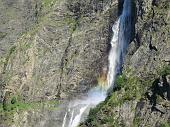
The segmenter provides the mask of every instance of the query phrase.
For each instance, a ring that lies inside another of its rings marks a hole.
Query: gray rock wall
[[[109,46],[108,45],[110,38],[110,31],[112,23],[116,20],[117,14],[117,2],[112,0],[108,1],[80,1],[82,0],[62,1],[58,0],[53,2],[49,8],[42,3],[39,4],[34,1],[28,1],[34,3],[23,3],[19,1],[7,2],[2,3],[8,5],[7,9],[15,9],[14,5],[19,6],[20,4],[25,7],[24,11],[20,10],[16,15],[20,17],[22,23],[15,21],[15,22],[21,24],[15,30],[21,29],[20,33],[28,28],[33,27],[17,39],[15,38],[12,44],[4,51],[7,54],[2,57],[1,71],[2,75],[1,77],[4,99],[6,100],[15,95],[20,96],[24,101],[39,100],[48,100],[56,98],[67,98],[84,92],[97,84],[97,79],[103,67],[107,65],[107,55]],[[8,40],[4,38],[2,42],[4,44]],[[3,10],[7,13],[9,11]],[[14,37],[13,32],[10,31]],[[39,10],[36,9],[40,6]],[[35,21],[37,23],[33,25]]]
[[[160,1],[156,0],[136,0],[136,11],[135,38],[131,43],[128,50],[123,67],[123,74],[120,76],[118,76],[115,83],[117,86],[113,92],[106,100],[91,111],[88,118],[85,122],[81,124],[81,127],[89,127],[93,126],[110,127],[142,127],[146,126],[151,127],[166,126],[170,125],[170,104],[169,100],[170,88],[169,80],[170,70],[170,46],[169,33],[170,27],[169,4],[170,4],[168,0],[164,0]]]

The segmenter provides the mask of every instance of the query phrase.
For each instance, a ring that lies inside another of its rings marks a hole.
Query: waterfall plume
[[[114,86],[114,82],[116,75],[120,73],[121,71],[122,66],[124,57],[125,56],[128,45],[130,43],[132,31],[132,20],[131,14],[132,4],[131,6],[132,2],[131,0],[124,0],[123,9],[122,13],[118,19],[114,24],[112,28],[113,34],[113,36],[110,43],[111,45],[111,49],[109,53],[108,62],[109,60],[108,71],[104,68],[102,73],[98,80],[99,84],[100,85],[96,87],[91,89],[87,94],[87,96],[81,99],[72,101],[70,104],[68,112],[67,110],[63,119],[63,127],[74,127],[78,126],[81,121],[82,123],[82,117],[84,117],[88,115],[88,113],[85,114],[87,115],[84,115],[86,111],[89,112],[89,109],[94,107],[101,102],[104,101],[107,96],[107,92],[108,90],[113,88]],[[66,123],[70,123],[67,126]],[[72,116],[68,118],[67,117],[67,116]],[[107,83],[105,82],[107,79]],[[103,88],[104,85],[104,90]]]
[[[130,0],[124,0],[123,9],[122,13],[119,18],[117,22],[113,25],[112,29],[113,33],[113,36],[111,42],[111,49],[109,55],[108,62],[109,60],[109,69],[107,77],[108,84],[108,88],[113,88],[114,86],[114,82],[116,75],[121,73],[122,67],[124,61],[124,57],[126,53],[127,49],[132,37],[132,17],[131,13],[132,9],[132,1]]]
[[[107,77],[108,85],[107,87],[110,88],[112,85],[113,87],[114,80],[116,73],[116,67],[119,62],[118,55],[119,51],[118,50],[118,40],[119,24],[120,20],[118,18],[118,21],[113,25],[112,30],[114,34],[113,35],[111,42],[111,49],[110,51],[108,61],[109,59],[109,69]]]

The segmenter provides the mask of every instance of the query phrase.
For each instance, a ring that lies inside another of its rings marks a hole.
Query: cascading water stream
[[[75,117],[71,122],[70,127],[74,127],[78,126],[79,123],[81,119],[81,117],[83,113],[87,108],[89,105],[85,105],[87,106],[81,108],[80,111],[81,112],[77,115]]]
[[[114,86],[114,81],[117,74],[121,73],[122,66],[123,64],[123,60],[126,53],[126,51],[131,40],[132,36],[132,17],[131,13],[132,9],[132,1],[130,0],[124,0],[123,9],[123,11],[119,18],[117,22],[113,25],[112,30],[114,34],[112,39],[111,42],[111,49],[109,55],[109,69],[107,77],[108,82],[108,86],[111,90]]]
[[[67,112],[66,113],[64,117],[62,127],[65,127],[66,122]]]
[[[108,57],[109,61],[109,68],[107,77],[108,87],[108,88],[112,87],[114,83],[114,79],[116,75],[117,72],[116,71],[117,63],[118,65],[119,61],[118,57],[119,59],[118,55],[119,57],[118,52],[119,54],[118,47],[118,39],[119,27],[120,21],[118,18],[118,21],[113,25],[112,30],[114,34],[111,41],[111,49],[109,55],[109,59]]]
[[[85,116],[83,117],[87,116],[90,109],[91,108],[95,107],[96,105],[105,100],[106,96],[106,91],[104,91],[99,87],[98,87],[91,89],[88,93],[88,95],[81,100],[75,100],[71,102],[70,103],[68,109],[68,110],[65,114],[63,120],[63,122],[62,127],[77,127],[82,119],[83,115]],[[86,115],[85,112],[85,111],[87,111]]]
[[[108,61],[109,59],[109,67],[107,77],[107,84],[108,84],[105,89],[101,89],[99,86],[90,90],[87,96],[81,100],[75,100],[71,102],[68,108],[68,110],[64,115],[62,127],[74,127],[78,126],[81,121],[88,115],[89,109],[94,107],[101,102],[104,101],[107,96],[107,91],[108,89],[112,89],[114,86],[114,81],[117,74],[121,72],[121,68],[123,63],[123,59],[126,53],[126,50],[131,40],[132,30],[131,31],[132,25],[132,18],[131,14],[132,8],[132,0],[124,0],[123,9],[123,11],[121,15],[117,21],[112,27],[113,35],[111,42],[111,49],[110,51]]]

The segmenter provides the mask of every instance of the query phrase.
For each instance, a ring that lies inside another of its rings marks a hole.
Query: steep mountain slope
[[[98,77],[100,77],[103,70],[108,67],[108,54],[110,46],[109,43],[112,36],[112,26],[122,11],[122,6],[123,0],[29,0],[0,0],[0,93],[0,126],[22,126],[29,127],[33,126],[42,127],[52,127],[60,125],[63,119],[59,117],[65,115],[60,113],[57,110],[46,110],[49,104],[43,101],[52,100],[66,100],[82,94],[97,84]],[[137,126],[154,126],[169,125],[170,117],[170,42],[169,38],[170,28],[170,9],[169,0],[136,0],[136,8],[133,9],[136,13],[135,36],[130,45],[124,62],[122,75],[118,76],[115,83],[116,87],[108,96],[106,100],[91,111],[87,121],[81,124],[82,127],[117,127],[126,126],[130,127]],[[56,108],[56,102],[51,105]],[[34,110],[35,105],[39,108]]]
[[[12,48],[16,41],[22,34],[30,29],[35,25],[38,20],[38,13],[40,10],[40,6],[41,6],[40,2],[32,0],[33,1],[29,1],[25,0],[26,1],[16,0],[11,1],[9,0],[0,0],[0,43],[0,89],[0,101],[2,101],[2,91],[1,91],[4,87],[5,83],[6,84],[4,80],[5,80],[4,73],[6,73],[6,71],[5,69],[7,65],[8,60],[14,48]]]
[[[21,126],[25,123],[22,119],[27,121],[25,126],[31,126],[38,123],[32,120],[30,121],[30,117],[36,119],[40,116],[52,116],[47,114],[42,115],[41,111],[34,114],[34,111],[28,115],[28,120],[26,117],[28,113],[24,113],[18,112],[18,108],[26,110],[33,105],[45,101],[54,99],[57,100],[72,98],[76,95],[80,95],[85,92],[93,86],[97,85],[97,79],[102,71],[102,67],[107,67],[107,57],[109,45],[111,27],[117,16],[117,10],[118,2],[114,0],[103,1],[93,0],[30,0],[20,0],[8,1],[0,0],[0,14],[5,24],[0,24],[0,28],[4,28],[1,33],[1,39],[0,41],[3,46],[1,46],[0,71],[0,96],[1,94],[0,103],[1,101],[0,108],[0,117],[1,115],[0,123],[5,123],[17,125],[19,121]],[[12,27],[11,30],[7,28]],[[9,17],[7,13],[10,13]]]
[[[128,51],[124,65],[124,69],[122,75],[118,76],[115,83],[117,86],[111,95],[107,99],[106,101],[101,104],[95,109],[91,110],[89,117],[87,121],[80,126],[85,127],[93,127],[91,126],[98,127],[114,127],[126,126],[130,127],[135,126],[139,127],[147,126],[151,127],[158,126],[169,126],[170,124],[170,65],[170,42],[169,38],[170,22],[170,15],[169,1],[165,0],[161,1],[143,0],[136,0],[136,36],[134,40],[130,45]]]
[[[6,55],[3,55],[1,61],[1,87],[3,87],[3,97],[6,101],[13,96],[20,96],[25,101],[54,99],[55,98],[66,98],[70,95],[73,95],[86,90],[90,88],[91,86],[96,84],[98,75],[101,71],[102,66],[107,65],[106,59],[107,59],[108,44],[110,29],[110,24],[115,19],[110,15],[117,15],[117,2],[111,1],[104,2],[100,1],[63,1],[57,0],[50,4],[50,6],[45,6],[43,2],[39,4],[40,8],[39,12],[34,11],[32,15],[30,14],[33,19],[36,18],[35,13],[37,13],[38,19],[36,24],[34,26],[27,18],[22,20],[30,23],[34,27],[16,38],[19,38],[13,42],[12,46],[6,45],[10,47],[10,51],[8,47],[5,51]],[[15,29],[16,31],[24,26],[31,27],[27,24],[23,24]],[[16,11],[16,15],[20,17],[24,17],[23,15],[19,15]],[[18,6],[17,2],[22,3],[22,2],[17,1],[13,3]],[[4,38],[4,43],[9,41]],[[36,9],[38,5],[34,3]],[[18,23],[16,19],[11,19]],[[29,8],[27,13],[31,12]],[[10,31],[14,37],[14,33]],[[9,10],[3,10],[7,12]],[[14,8],[11,4],[12,8]]]

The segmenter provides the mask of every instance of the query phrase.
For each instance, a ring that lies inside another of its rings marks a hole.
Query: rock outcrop
[[[148,126],[152,127],[163,126],[170,126],[170,103],[169,99],[170,89],[169,79],[170,71],[170,50],[169,29],[170,31],[169,1],[165,0],[161,1],[153,0],[136,0],[136,18],[135,39],[131,43],[129,47],[123,67],[124,68],[121,76],[118,76],[115,83],[117,86],[111,95],[101,104],[91,111],[87,121],[81,124],[82,127],[90,127],[94,126],[109,127],[118,127],[125,126],[130,127],[135,126],[139,127]]]
[[[8,72],[6,68],[10,57],[15,48],[14,46],[18,38],[20,38],[23,33],[29,30],[37,23],[38,19],[38,15],[40,10],[40,6],[41,6],[40,2],[32,0],[33,1],[23,0],[25,1],[17,0],[12,0],[14,1],[6,0],[0,0],[0,21],[1,19],[0,26],[0,102],[2,102],[3,91],[2,91],[7,83],[5,82],[10,78],[5,76],[5,72],[7,74]]]
[[[8,13],[12,13],[9,22],[5,21],[7,25],[3,25],[4,29],[14,26],[14,31],[10,30],[1,33],[1,44],[4,45],[1,49],[3,51],[1,61],[0,74],[1,72],[1,88],[3,89],[1,92],[1,96],[6,100],[16,95],[20,97],[25,101],[50,100],[56,98],[60,99],[74,96],[87,90],[97,84],[97,78],[101,71],[102,67],[107,65],[107,61],[108,43],[110,39],[110,26],[116,18],[117,14],[117,2],[112,0],[108,1],[100,1],[92,0],[85,1],[81,0],[61,1],[62,0],[40,1],[32,1],[28,2],[27,0],[22,1],[18,0],[13,2],[7,1],[6,2],[2,1],[3,5],[1,13],[3,11],[1,18],[5,16]],[[19,25],[14,25],[15,23]]]
[[[46,126],[51,127],[60,125],[62,119],[56,116],[65,115],[57,110],[45,110],[44,107],[40,109],[39,105],[46,100],[56,100],[69,99],[81,94],[97,84],[97,79],[104,68],[107,68],[108,64],[107,59],[110,46],[109,43],[112,36],[112,26],[122,11],[122,4],[123,0],[119,1],[115,0],[25,0],[0,0],[0,93],[0,126],[23,126],[27,127],[32,126]],[[133,9],[136,13],[135,36],[130,45],[124,62],[122,75],[118,76],[115,81],[116,86],[112,93],[108,96],[106,100],[95,108],[91,110],[87,120],[79,126],[86,127],[118,127],[125,126],[129,127],[138,126],[148,126],[155,127],[163,125],[169,125],[170,119],[170,42],[169,38],[170,28],[170,17],[169,0],[136,0],[136,8]],[[22,104],[21,108],[32,109],[32,105],[38,105],[38,111],[31,110],[21,111],[18,110],[20,105],[16,101],[26,102],[27,106]],[[14,104],[18,104],[16,109]],[[12,104],[13,106],[7,106]],[[18,112],[14,113],[15,110]]]
[[[46,111],[44,114],[42,110],[39,106],[39,111],[32,110],[31,112],[27,111],[30,107],[34,107],[35,103],[40,103],[49,100],[57,100],[68,99],[81,94],[97,84],[97,79],[101,72],[103,67],[107,67],[107,56],[109,48],[109,42],[111,38],[111,27],[117,17],[118,3],[114,0],[103,1],[93,0],[30,0],[20,0],[8,1],[0,0],[0,14],[3,22],[0,25],[0,51],[0,103],[0,124],[12,126],[30,126],[35,125],[39,126],[36,118],[42,116],[41,120],[45,118],[47,122],[44,126],[60,125],[62,118],[55,119],[57,114],[60,117],[61,113]],[[27,110],[23,112],[17,111],[21,108],[21,109]],[[55,124],[48,124],[49,120]],[[53,116],[54,113],[54,118],[48,116]]]

